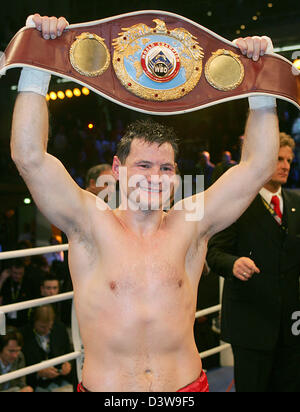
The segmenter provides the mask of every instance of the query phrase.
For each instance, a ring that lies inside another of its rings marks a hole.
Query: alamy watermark
[[[119,192],[116,191],[117,180],[111,175],[101,175],[97,180],[96,185],[100,190],[97,196],[96,205],[99,210],[107,210],[107,203],[111,209],[115,209],[118,205],[121,210],[142,211],[170,210],[172,207],[176,210],[185,210],[185,221],[201,221],[204,215],[204,175],[198,175],[195,177],[186,174],[183,178],[178,175],[152,175],[148,177],[136,174],[128,178],[127,167],[120,167],[119,172]]]

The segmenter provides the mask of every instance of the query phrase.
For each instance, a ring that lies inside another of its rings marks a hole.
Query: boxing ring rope
[[[4,306],[0,306],[0,312],[4,313],[5,314],[22,310],[29,309],[33,307],[41,306],[67,300],[72,299],[74,295],[74,292],[66,292],[68,293],[64,293],[48,297],[25,301],[19,303],[6,305]]]
[[[77,373],[79,376],[79,366],[79,361],[83,356],[83,352],[81,348],[73,342],[75,351],[68,354],[35,364],[6,374],[0,375],[0,384],[22,377],[59,364],[73,360],[77,360]],[[68,292],[52,296],[30,300],[8,305],[0,306],[0,334],[5,334],[5,314],[44,305],[73,299],[74,295],[74,292]],[[54,253],[68,250],[68,244],[63,245],[33,248],[0,253],[0,261],[3,260],[49,253]],[[226,350],[232,346],[229,344],[223,344],[219,346],[200,353],[199,356],[203,359]],[[196,312],[195,318],[203,317],[221,310],[221,305],[218,305],[202,310]],[[74,305],[72,306],[72,328],[79,328],[76,324]]]
[[[38,364],[23,368],[16,371],[5,374],[0,376],[0,384],[4,383],[11,380],[17,379],[24,376],[28,375],[53,366],[77,359],[81,356],[81,352],[80,351],[76,351],[71,353],[45,361],[38,363]]]

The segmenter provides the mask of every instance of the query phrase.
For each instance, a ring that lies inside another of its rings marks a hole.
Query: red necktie
[[[280,207],[280,201],[279,197],[275,195],[276,196],[273,196],[271,200],[271,205],[272,203],[275,212],[279,219],[281,225],[282,221],[282,215]]]

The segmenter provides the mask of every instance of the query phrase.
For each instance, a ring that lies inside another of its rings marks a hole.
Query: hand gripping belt
[[[80,24],[70,25],[58,39],[45,41],[39,31],[32,27],[24,27],[13,37],[0,61],[0,76],[10,68],[25,67],[37,68],[87,87],[96,93],[118,104],[141,112],[162,115],[178,114],[193,111],[227,101],[258,95],[269,95],[290,102],[300,109],[300,72],[285,58],[274,53],[267,54],[255,62],[243,55],[233,43],[190,20],[172,13],[161,11],[140,11]],[[94,48],[97,40],[100,49]]]

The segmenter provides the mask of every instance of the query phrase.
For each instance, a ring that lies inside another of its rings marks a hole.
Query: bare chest
[[[186,252],[177,244],[176,239],[171,239],[167,242],[157,238],[144,241],[119,236],[118,238],[108,239],[91,266],[88,271],[84,270],[84,262],[79,260],[75,250],[72,259],[72,247],[70,259],[74,270],[72,274],[76,298],[75,302],[81,323],[92,325],[91,329],[112,345],[119,349],[132,351],[133,341],[135,352],[143,348],[148,352],[155,342],[161,342],[161,336],[166,334],[171,342],[171,347],[177,347],[187,333],[194,320],[195,305],[197,293],[197,288],[186,271],[185,264]],[[133,338],[128,344],[124,344],[124,336],[129,336]],[[174,327],[179,323],[181,327]]]
[[[84,283],[89,285],[94,290],[108,290],[116,296],[129,295],[141,296],[151,298],[168,289],[168,292],[184,290],[189,285],[195,289],[201,273],[201,258],[195,258],[197,251],[191,252],[190,245],[184,243],[179,236],[170,236],[164,233],[148,239],[138,239],[125,233],[112,233],[106,235],[106,241],[101,243],[96,238],[92,256],[88,256],[85,249],[74,247],[70,255],[70,263],[72,275],[76,279],[81,277],[81,272],[85,272]],[[197,264],[190,265],[191,260]]]

